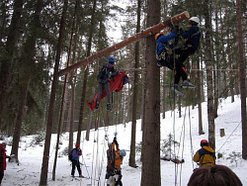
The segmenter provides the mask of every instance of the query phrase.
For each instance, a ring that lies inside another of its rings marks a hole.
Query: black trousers
[[[2,180],[4,176],[4,171],[0,171],[0,185],[2,182]]]
[[[98,85],[99,93],[97,99],[98,104],[99,102],[99,101],[102,95],[103,91],[103,89],[105,89],[107,97],[107,103],[110,104],[110,97],[111,99],[110,95],[111,97],[110,90],[110,83],[108,80],[104,83],[99,82]]]
[[[79,174],[80,175],[81,175],[81,171],[80,164],[79,160],[72,160],[72,167],[71,174],[73,177],[75,172],[75,168],[76,166]]]
[[[162,59],[158,62],[163,66],[165,66],[172,70],[174,70],[175,67],[175,77],[174,84],[178,84],[180,80],[181,76],[183,80],[186,80],[187,78],[187,74],[185,70],[185,66],[177,59],[175,57],[172,53],[171,55],[166,54],[165,60],[163,59]],[[174,64],[175,62],[175,66]]]
[[[187,79],[187,75],[184,64],[183,64],[187,59],[189,56],[194,54],[195,53],[195,49],[192,48],[192,47],[188,47],[184,49],[176,49],[175,52],[176,55],[180,55],[179,56],[176,62],[176,71],[174,83],[177,84],[179,83],[181,76],[183,80],[183,81]]]
[[[165,66],[172,70],[173,70],[175,66],[175,69],[176,73],[175,72],[175,77],[174,84],[178,84],[181,78],[182,78],[183,81],[187,79],[187,73],[185,69],[184,63],[191,54],[192,56],[195,52],[195,49],[189,47],[185,49],[176,49],[175,52],[176,55],[180,55],[179,56],[178,58],[175,58],[174,54],[168,55],[166,52],[165,59],[162,59],[159,61],[162,66]],[[175,65],[174,64],[175,61]]]

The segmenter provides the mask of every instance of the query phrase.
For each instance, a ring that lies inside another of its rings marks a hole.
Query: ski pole
[[[90,179],[90,176],[85,162],[84,158],[82,156],[82,159],[84,163],[88,176]]]

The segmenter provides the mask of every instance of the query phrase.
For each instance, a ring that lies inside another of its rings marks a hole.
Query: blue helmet
[[[109,58],[109,63],[113,64],[115,61],[116,60],[112,57]]]
[[[122,157],[126,156],[126,151],[124,150],[120,150],[119,155]]]

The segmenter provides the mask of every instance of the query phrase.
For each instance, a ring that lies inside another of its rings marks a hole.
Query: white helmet
[[[194,22],[198,24],[200,23],[200,21],[198,17],[191,17],[189,20]]]

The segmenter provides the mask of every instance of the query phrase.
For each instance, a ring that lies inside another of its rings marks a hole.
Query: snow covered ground
[[[56,174],[56,180],[52,182],[52,171],[55,151],[56,135],[52,135],[52,140],[50,154],[48,180],[48,185],[59,186],[74,186],[78,185],[82,186],[91,185],[105,185],[106,152],[107,142],[104,135],[109,135],[109,140],[112,141],[115,132],[117,132],[117,138],[119,143],[120,149],[126,149],[127,153],[122,165],[123,185],[128,186],[136,186],[140,185],[141,175],[141,164],[139,158],[139,154],[137,154],[137,161],[138,168],[132,168],[128,166],[131,132],[131,123],[121,124],[107,128],[100,128],[98,131],[90,130],[90,141],[82,140],[81,145],[84,157],[79,160],[83,163],[82,168],[82,174],[88,178],[74,178],[70,177],[71,165],[66,156],[61,154],[68,145],[68,133],[62,135]],[[178,118],[177,110],[175,113],[175,124],[174,121],[173,112],[166,112],[166,119],[161,120],[161,140],[168,139],[169,134],[175,135],[175,140],[181,143],[180,148],[175,149],[180,158],[184,158],[185,163],[179,165],[177,173],[175,170],[175,164],[170,161],[165,161],[161,160],[161,178],[162,186],[168,186],[175,185],[175,179],[178,185],[186,185],[196,165],[192,161],[192,154],[201,147],[199,145],[200,140],[208,137],[207,116],[207,105],[203,102],[203,128],[206,134],[198,136],[197,108],[186,107],[182,109],[182,118]],[[244,185],[247,185],[246,168],[247,170],[247,161],[241,159],[241,127],[240,98],[236,96],[235,102],[231,103],[230,98],[221,101],[219,108],[219,117],[215,120],[216,126],[216,153],[223,153],[223,158],[217,160],[217,164],[222,164],[228,166],[237,174]],[[39,185],[43,151],[43,146],[37,145],[31,145],[35,136],[26,136],[21,138],[19,153],[19,158],[20,162],[19,166],[13,163],[7,163],[7,168],[2,185],[7,186],[19,185],[24,186],[30,186]],[[140,126],[141,122],[139,119],[137,125],[137,145],[141,140],[142,134]],[[225,128],[226,137],[220,137],[220,129]],[[10,153],[11,147],[7,145],[7,154]],[[85,137],[85,130],[81,136]],[[76,138],[76,132],[73,137]],[[152,161],[152,156],[149,160]]]

